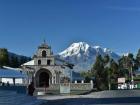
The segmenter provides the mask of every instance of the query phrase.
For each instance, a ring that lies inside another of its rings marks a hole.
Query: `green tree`
[[[136,59],[135,59],[133,54],[131,53],[129,53],[128,56],[122,56],[122,57],[119,61],[119,71],[120,71],[119,75],[122,76],[123,76],[128,79],[129,82],[131,79],[131,75],[135,74],[134,73],[134,70],[135,72],[138,68],[138,63]]]
[[[113,60],[111,60],[110,71],[110,77],[111,89],[117,89],[117,82],[119,75],[119,67],[117,63]]]
[[[108,78],[107,79],[108,85],[108,89],[115,89],[117,85],[118,73],[118,64],[112,59],[108,56],[106,56],[105,55],[104,60],[108,62],[105,62],[104,66],[105,68],[106,75]],[[106,60],[107,59],[109,60]]]
[[[109,63],[110,59],[109,55],[108,54],[104,56],[104,61],[105,65]]]
[[[95,84],[98,90],[106,90],[107,88],[107,79],[108,81],[106,74],[107,76],[106,70],[104,68],[104,61],[101,55],[98,55],[96,59],[96,61],[94,65],[93,66],[92,70],[93,74],[95,77]]]
[[[93,76],[93,75],[89,69],[86,73],[85,71],[80,72],[80,75],[85,78],[85,83],[89,83]]]
[[[9,58],[7,49],[3,48],[1,48],[0,51],[0,66],[2,67],[3,66],[7,66],[9,63]]]
[[[137,66],[140,67],[140,50],[139,48],[137,55],[136,56]]]
[[[92,69],[92,71],[95,77],[95,81],[97,89],[100,90],[115,89],[116,89],[118,76],[119,76],[118,69],[119,68],[117,63],[108,56],[110,55],[107,55],[103,57],[100,55],[98,57],[97,55],[96,61]]]

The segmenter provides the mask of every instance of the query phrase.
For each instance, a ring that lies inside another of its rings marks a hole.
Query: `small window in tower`
[[[46,51],[42,51],[42,57],[46,57]]]
[[[41,65],[41,60],[38,60],[38,65]]]
[[[47,65],[50,65],[51,64],[51,60],[47,60]]]

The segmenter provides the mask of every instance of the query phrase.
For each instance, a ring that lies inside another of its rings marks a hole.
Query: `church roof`
[[[31,65],[35,65],[34,62],[34,60],[30,60],[32,61],[27,62],[21,65],[24,66]]]
[[[66,66],[70,68],[71,69],[72,69],[74,65],[72,64],[70,64],[66,62],[63,60],[59,59],[55,57],[55,65]],[[34,60],[32,60],[28,62],[21,65],[22,66],[31,66],[35,65]]]
[[[30,66],[35,65],[34,60],[32,60],[23,64],[21,65],[24,66]],[[59,60],[55,59],[55,64],[58,65],[63,65],[65,63]]]

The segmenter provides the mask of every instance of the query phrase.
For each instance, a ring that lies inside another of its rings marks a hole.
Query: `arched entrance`
[[[52,79],[51,80],[52,76],[52,75],[50,71],[46,69],[41,69],[37,71],[35,77],[35,81],[36,87],[49,87],[50,84]]]
[[[43,86],[49,87],[49,74],[46,72],[41,72],[39,76],[39,87],[45,87]]]

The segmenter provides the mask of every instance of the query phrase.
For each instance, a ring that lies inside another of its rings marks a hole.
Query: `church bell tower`
[[[54,59],[51,49],[51,47],[47,45],[48,44],[44,41],[38,48],[38,49],[35,56],[34,55],[34,59],[35,65],[40,65],[41,66],[46,65],[44,66],[48,65],[46,66],[54,65]]]

